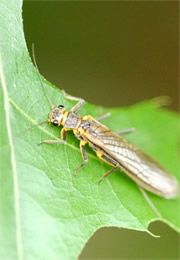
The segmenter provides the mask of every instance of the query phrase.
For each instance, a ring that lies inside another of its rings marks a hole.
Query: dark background
[[[26,39],[30,53],[32,41],[35,45],[36,57],[40,71],[49,81],[73,95],[81,97],[89,102],[105,106],[127,106],[142,100],[164,95],[171,97],[171,103],[169,107],[174,110],[179,110],[179,89],[178,85],[179,59],[179,3],[167,1],[112,1],[87,2],[83,1],[25,1],[23,8],[24,27]],[[81,254],[81,258],[122,259],[179,259],[179,235],[163,223],[154,223],[149,226],[151,231],[162,236],[156,239],[145,233],[114,228],[104,228],[97,231],[89,241]]]

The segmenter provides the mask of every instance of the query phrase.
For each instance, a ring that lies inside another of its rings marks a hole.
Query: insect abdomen
[[[119,168],[123,170],[126,174],[142,187],[156,194],[166,198],[174,198],[178,196],[179,192],[179,188],[176,179],[172,176],[165,170],[155,161],[153,159],[138,148],[123,138],[95,120],[91,120],[90,125],[88,129],[84,134],[84,138],[86,138],[90,144],[92,148],[96,146],[96,152],[99,150],[107,156],[119,164]],[[106,162],[109,163],[109,161]]]

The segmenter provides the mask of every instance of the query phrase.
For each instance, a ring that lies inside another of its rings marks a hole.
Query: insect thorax
[[[70,112],[67,117],[65,121],[64,127],[69,129],[73,129],[77,127],[80,119],[80,116],[73,112]]]
[[[89,120],[82,120],[80,126],[84,131],[85,131],[90,128],[91,124]]]

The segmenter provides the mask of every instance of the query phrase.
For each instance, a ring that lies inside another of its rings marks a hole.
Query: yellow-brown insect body
[[[61,133],[61,140],[44,140],[39,144],[48,143],[46,144],[55,143],[63,143],[66,139],[66,132],[71,129],[80,141],[80,150],[84,161],[76,168],[75,174],[77,174],[78,170],[84,166],[88,161],[88,156],[85,149],[86,142],[95,151],[98,157],[113,167],[111,170],[104,174],[100,181],[101,181],[119,167],[138,184],[149,191],[168,199],[174,198],[179,195],[179,188],[178,183],[174,177],[172,176],[155,161],[138,148],[121,137],[120,135],[113,132],[108,128],[100,123],[98,122],[108,116],[105,115],[96,120],[89,116],[82,117],[76,113],[83,105],[85,102],[83,99],[71,96],[62,91],[64,98],[79,102],[74,106],[72,107],[70,111],[66,111],[63,105],[54,108],[40,77],[40,80],[48,101],[52,109],[52,110],[48,119],[40,124],[47,122],[54,124],[56,126],[63,126]],[[121,135],[132,131],[132,129],[121,130]],[[38,70],[33,50],[33,58],[38,72]]]
[[[82,117],[75,113],[76,112],[66,111],[62,105],[52,110],[49,121],[55,125],[59,126],[62,125],[64,133],[69,130],[73,130],[74,134],[81,142],[81,147],[83,147],[87,142],[91,148],[96,152],[97,156],[108,164],[123,171],[130,177],[138,184],[145,189],[158,195],[167,198],[173,198],[177,196],[179,191],[177,181],[155,161],[149,156],[142,151],[134,145],[130,143],[119,135],[113,132],[108,128],[102,124],[98,121],[89,116]]]

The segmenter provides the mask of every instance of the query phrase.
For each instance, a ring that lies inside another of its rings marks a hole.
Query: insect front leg
[[[64,144],[66,140],[66,134],[67,130],[64,128],[62,128],[61,133],[61,139],[55,140],[45,140],[39,143],[38,145],[45,144]]]
[[[67,95],[64,90],[62,91],[64,98],[65,98],[69,100],[79,101],[78,102],[75,106],[72,107],[70,111],[72,112],[76,112],[84,105],[85,101],[84,99],[76,97],[70,96],[72,95]]]
[[[63,127],[61,131],[61,138],[65,143],[67,135],[67,133],[66,135],[67,131],[64,127]]]
[[[57,139],[59,140],[45,140],[39,143],[38,144],[38,145],[47,144],[63,144],[66,142],[63,140]]]
[[[86,165],[88,161],[88,157],[87,153],[85,149],[85,144],[87,143],[83,140],[81,141],[80,142],[80,150],[82,155],[83,161],[76,169],[75,171],[75,175],[77,175],[78,171],[84,166]]]

